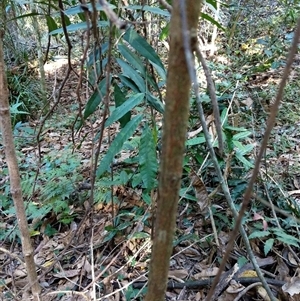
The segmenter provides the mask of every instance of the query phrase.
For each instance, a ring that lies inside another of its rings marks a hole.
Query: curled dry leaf
[[[197,280],[202,279],[200,278],[211,277],[216,276],[217,272],[218,274],[219,268],[215,267],[210,267],[212,268],[208,268],[200,272],[193,275],[193,278]]]
[[[200,177],[193,171],[192,170],[190,175],[191,181],[191,183],[195,191],[196,199],[197,197],[197,202],[200,208],[200,213],[204,215],[207,213],[209,204],[209,200],[208,193],[206,189],[205,185]]]
[[[244,290],[245,287],[241,284],[235,281],[236,280],[231,280],[230,284],[226,290],[226,292],[231,294],[235,294],[243,290]]]
[[[300,278],[298,277],[292,277],[290,281],[282,286],[282,290],[285,292],[286,292],[291,296],[293,296],[297,294],[300,294]]]
[[[254,221],[261,220],[262,220],[263,226],[264,231],[266,231],[268,227],[267,221],[265,220],[263,216],[257,213],[254,213],[253,219]]]

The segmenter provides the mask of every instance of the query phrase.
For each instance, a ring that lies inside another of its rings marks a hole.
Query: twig
[[[222,133],[222,124],[221,122],[219,108],[216,95],[215,88],[209,69],[203,56],[199,47],[199,42],[196,48],[196,53],[197,57],[201,64],[203,68],[207,82],[207,88],[210,96],[213,109],[214,118],[214,122],[215,124],[218,137],[219,151],[222,158],[224,154],[224,145]]]
[[[241,224],[242,219],[250,201],[253,192],[253,187],[260,169],[260,163],[263,157],[268,141],[270,134],[275,122],[280,103],[283,93],[293,61],[298,48],[298,44],[300,33],[300,18],[297,23],[297,27],[295,33],[292,45],[287,61],[282,78],[280,83],[278,92],[269,117],[266,130],[264,136],[255,164],[251,178],[245,193],[241,208],[238,217],[237,215],[235,226],[232,232],[230,241],[228,243],[227,248],[220,266],[220,269],[218,273],[210,291],[207,297],[207,301],[210,300],[210,296],[211,296],[221,274],[221,272],[225,267],[226,262],[229,257],[231,251],[233,247],[235,237],[238,233],[238,231],[242,229]],[[263,282],[261,278],[263,284],[266,289],[271,300],[276,300],[272,293],[268,286],[268,291]],[[226,197],[225,190],[224,192]],[[259,273],[256,274],[259,276]]]
[[[261,282],[256,282],[252,284],[247,287],[241,291],[238,295],[233,301],[238,301],[243,296],[251,289],[254,287],[259,286],[263,285],[262,284]]]
[[[110,7],[106,0],[98,0],[100,5],[101,5],[105,13],[109,19],[117,28],[122,29],[126,29],[127,25],[127,23],[123,21],[121,21],[115,13]]]
[[[250,181],[244,196],[244,198],[239,214],[236,219],[235,227],[234,227],[232,232],[230,241],[228,242],[227,249],[220,266],[220,271],[224,269],[225,265],[233,246],[235,238],[238,232],[241,228],[241,224],[243,216],[249,204],[253,189],[253,187],[260,169],[260,163],[263,157],[264,152],[267,146],[268,140],[275,122],[280,102],[282,98],[283,92],[296,52],[297,52],[299,36],[300,36],[300,20],[299,18],[297,25],[291,49],[289,53],[287,61],[281,81],[279,87],[275,102],[272,107],[271,114],[268,120],[267,126],[261,146],[258,154]],[[218,277],[220,277],[221,271],[216,275],[216,280],[212,286],[211,290],[212,292],[217,283]],[[269,294],[268,289],[267,291],[269,296],[271,300],[275,300],[271,292],[272,297]],[[209,292],[208,298],[211,294]],[[263,282],[262,282],[265,288],[266,288]],[[269,289],[271,293],[270,287]],[[206,300],[210,300],[209,298]]]
[[[168,290],[169,289],[181,289],[185,287],[190,290],[198,290],[202,288],[206,288],[211,285],[215,278],[206,278],[204,279],[192,281],[178,282],[169,281],[167,285]],[[246,285],[259,282],[261,285],[260,279],[257,277],[252,278],[248,277],[233,277],[233,281],[234,280],[244,285]],[[286,282],[287,281],[277,280],[278,279],[265,278],[268,284],[278,287],[282,287]],[[132,287],[135,289],[139,289],[143,287],[144,287],[147,282],[145,281],[137,281],[133,283]]]
[[[163,6],[171,13],[172,11],[172,7],[167,1],[163,0],[159,0],[159,3]]]

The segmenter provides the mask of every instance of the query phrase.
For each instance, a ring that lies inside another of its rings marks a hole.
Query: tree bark
[[[24,204],[22,194],[20,176],[14,144],[10,113],[9,106],[7,81],[5,71],[5,66],[3,54],[3,42],[4,30],[0,28],[0,126],[2,134],[2,137],[9,174],[10,180],[10,189],[16,211],[16,214],[20,232],[23,253],[25,261],[29,283],[31,287],[34,298],[34,300],[39,300],[39,294],[41,290],[38,282],[36,268],[33,255],[33,250],[31,244]]]
[[[145,301],[161,301],[165,300],[165,294],[167,283],[170,257],[172,253],[172,249],[176,218],[177,214],[178,202],[181,179],[189,110],[189,102],[190,80],[185,57],[185,52],[183,44],[183,37],[179,6],[179,2],[185,0],[174,0],[170,28],[170,35],[171,39],[170,43],[169,64],[167,82],[166,105],[165,110],[163,131],[161,163],[160,167],[159,190],[156,219],[155,223],[153,247],[151,258],[148,290]],[[186,0],[187,16],[189,33],[193,33],[197,32],[198,19],[200,14],[201,0]]]

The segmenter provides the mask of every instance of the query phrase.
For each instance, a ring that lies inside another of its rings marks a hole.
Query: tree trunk
[[[16,211],[16,214],[20,232],[23,253],[25,261],[29,283],[31,287],[34,298],[34,300],[39,300],[39,294],[41,289],[38,282],[35,264],[33,256],[33,250],[31,245],[30,238],[24,204],[22,195],[20,177],[16,154],[14,145],[10,114],[8,96],[8,91],[3,54],[3,42],[4,30],[2,29],[0,23],[0,128],[1,128],[3,144],[5,148],[5,153],[10,179],[10,189]]]
[[[150,266],[150,273],[148,287],[148,292],[145,299],[147,301],[164,301],[169,269],[169,262],[172,251],[173,240],[178,204],[179,193],[182,173],[183,155],[184,155],[189,109],[189,102],[190,80],[186,62],[180,13],[179,2],[185,0],[174,0],[170,28],[170,34],[171,40],[170,44],[169,63],[167,83],[166,103],[164,121],[159,186],[159,192],[155,225],[153,247]],[[186,0],[186,13],[188,22],[187,26],[190,32],[194,34],[197,30],[198,20],[200,13],[201,0]]]

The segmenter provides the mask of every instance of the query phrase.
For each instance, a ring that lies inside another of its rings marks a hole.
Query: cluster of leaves
[[[29,114],[32,118],[40,108],[40,100],[39,85],[36,79],[32,76],[30,76],[29,67],[25,67],[23,70],[20,68],[16,68],[13,72],[8,70],[7,76],[9,91],[10,110],[12,119],[13,126],[19,122],[23,122],[27,121]]]
[[[81,127],[86,120],[93,120],[94,113],[102,106],[107,92],[107,82],[113,87],[112,98],[115,104],[105,124],[106,129],[119,121],[120,130],[115,136],[105,154],[101,159],[96,174],[96,182],[100,188],[95,190],[95,200],[105,202],[110,200],[109,189],[112,185],[128,186],[142,189],[142,199],[150,205],[150,192],[157,187],[158,159],[157,147],[161,133],[159,127],[155,122],[154,114],[163,114],[164,107],[161,91],[165,87],[166,71],[160,55],[137,30],[130,28],[123,34],[115,33],[119,44],[109,53],[109,43],[105,42],[96,50],[92,50],[87,57],[85,66],[92,86],[97,87],[85,106],[83,114],[84,120],[79,120],[77,128]],[[70,215],[70,204],[83,202],[87,194],[77,193],[77,186],[83,179],[79,172],[81,160],[66,148],[58,158],[52,153],[44,157],[42,166],[39,170],[38,180],[36,180],[36,171],[22,173],[22,186],[25,198],[27,198],[27,211],[29,220],[45,217],[51,210],[61,216],[60,222],[69,223],[76,215]],[[232,126],[228,119],[229,106],[223,100],[232,96],[224,92],[233,89],[228,77],[223,75],[222,83],[216,83],[216,88],[219,95],[223,135],[226,142],[226,154],[233,154],[231,165],[240,170],[229,179],[233,199],[238,203],[246,187],[247,183],[243,175],[253,167],[253,153],[254,145],[251,141],[252,130],[243,125]],[[239,79],[246,81],[252,73],[278,68],[281,64],[282,44],[276,37],[266,35],[257,39],[246,41],[234,52],[236,67],[248,63],[252,66],[248,72],[242,75],[237,70],[232,76],[232,81]],[[247,223],[252,225],[249,238],[263,241],[265,255],[269,253],[276,241],[299,247],[299,240],[290,235],[288,227],[279,229],[266,217],[269,228],[265,230],[260,223],[254,224],[249,214]],[[14,121],[19,121],[20,114],[27,114],[35,95],[27,95],[27,83],[23,84],[21,77],[11,77],[12,89],[20,92],[14,99],[11,106],[13,116],[19,116]],[[188,173],[190,161],[196,161],[197,167],[203,164],[207,152],[204,135],[200,134],[186,141],[187,150],[184,168]],[[107,241],[127,227],[145,212],[136,207],[130,212],[126,211],[120,212],[113,225],[106,229],[109,233]],[[67,29],[69,33],[86,28],[87,22],[80,6],[76,5],[66,10]],[[161,16],[169,22],[170,14],[163,9],[136,5],[125,8],[134,11],[142,11]],[[58,20],[58,14],[46,15],[49,33],[53,36],[60,35],[63,31]],[[221,230],[224,226],[232,228],[232,220],[213,208],[213,212],[217,219],[217,227]],[[183,181],[181,194],[186,200],[197,201],[189,187],[189,182]],[[124,168],[120,170],[113,169],[114,162],[121,152],[127,152],[132,155],[122,161]],[[111,76],[108,81],[103,75],[103,71],[108,63],[108,55],[112,55],[110,63],[114,66]],[[4,214],[13,214],[10,201],[0,196]],[[104,15],[98,26],[107,31],[109,23]],[[294,22],[293,17],[296,8],[290,8],[289,22]],[[161,34],[161,39],[167,35],[168,28],[166,25]],[[210,20],[213,25],[220,25],[207,15],[205,20]],[[70,16],[76,16],[80,22],[72,23]],[[3,186],[4,194],[9,195],[9,186]],[[202,96],[203,104],[208,100],[205,92]],[[283,41],[289,41],[290,35],[286,34]],[[107,174],[114,170],[113,179]],[[193,118],[191,113],[190,126],[193,127]],[[38,195],[39,202],[34,201],[34,195]],[[211,67],[216,69],[222,67],[211,64]],[[220,164],[224,167],[226,162],[220,160]],[[207,1],[214,7],[214,1]],[[25,93],[29,100],[22,98]],[[209,159],[206,167],[211,166]],[[6,236],[0,234],[0,239]],[[97,6],[100,13],[102,8]],[[225,70],[218,70],[219,74]],[[217,147],[216,141],[213,147]]]
[[[82,202],[83,194],[78,192],[78,186],[83,177],[78,173],[81,162],[79,156],[70,154],[71,150],[66,147],[58,156],[56,152],[51,152],[43,158],[42,167],[38,170],[33,168],[34,160],[27,158],[26,162],[21,167],[22,190],[26,206],[27,217],[29,222],[41,220],[52,212],[59,216],[59,223],[69,224],[76,216],[70,212],[71,205]],[[1,198],[2,213],[8,217],[15,215],[15,208],[13,207],[11,198]],[[0,189],[3,190],[5,195],[10,196],[9,187],[6,182]],[[15,238],[17,231],[13,231],[9,235],[10,240]],[[3,231],[0,236],[3,240],[7,233]],[[39,227],[40,223],[35,223],[35,227]],[[2,171],[7,175],[7,168]]]

